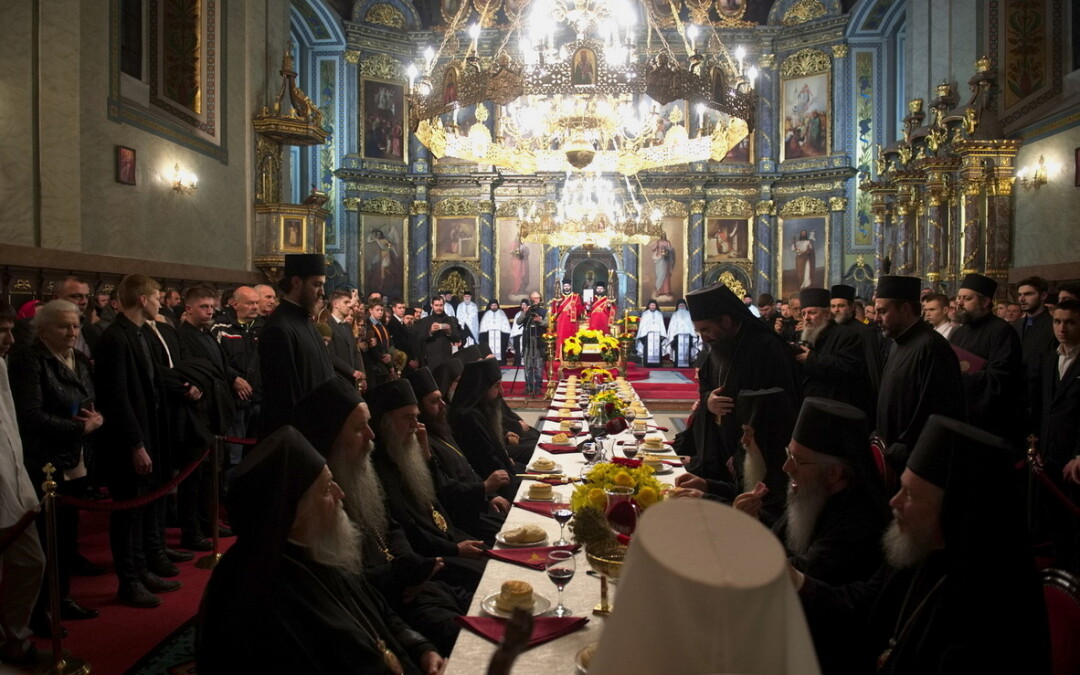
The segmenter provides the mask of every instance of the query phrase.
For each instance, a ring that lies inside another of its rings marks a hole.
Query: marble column
[[[477,294],[483,299],[485,304],[491,299],[495,297],[495,290],[494,277],[495,273],[494,238],[495,205],[491,195],[491,186],[489,181],[481,187],[486,188],[486,198],[479,202],[480,265],[479,274]]]
[[[690,205],[690,214],[688,228],[687,251],[688,281],[686,291],[697,289],[703,285],[704,261],[704,230],[706,201],[702,198],[695,198]]]
[[[409,246],[412,265],[410,269],[410,278],[407,283],[410,301],[423,303],[431,294],[431,234],[430,205],[427,199],[427,191],[425,186],[417,186],[416,200],[411,204],[409,223]]]
[[[960,252],[959,271],[961,276],[970,273],[981,273],[984,268],[984,246],[983,225],[985,217],[985,197],[984,193],[986,180],[984,167],[980,158],[968,154],[963,156],[962,181],[963,198],[962,205],[962,240]]]
[[[750,280],[758,293],[770,293],[775,295],[773,287],[774,267],[774,253],[777,242],[774,236],[775,228],[775,203],[771,200],[764,200],[757,203],[755,209],[755,219],[753,224],[755,228],[754,239],[756,250],[752,252],[756,277]]]

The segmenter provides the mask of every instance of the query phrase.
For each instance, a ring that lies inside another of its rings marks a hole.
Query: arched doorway
[[[564,279],[570,279],[574,292],[590,297],[596,283],[604,283],[607,288],[608,296],[612,298],[621,298],[617,260],[613,253],[609,249],[593,250],[591,254],[581,250],[573,250],[567,254],[563,267],[565,271]]]

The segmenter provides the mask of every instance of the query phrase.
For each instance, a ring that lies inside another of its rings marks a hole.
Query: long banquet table
[[[605,619],[591,614],[600,597],[600,579],[586,573],[590,568],[583,549],[576,553],[576,574],[564,590],[564,604],[572,610],[575,617],[585,616],[591,618],[584,628],[526,651],[519,656],[512,669],[514,675],[562,675],[576,672],[575,655],[584,647],[599,640]],[[523,580],[532,585],[536,593],[546,596],[555,604],[557,600],[557,590],[544,572],[490,558],[468,612],[469,616],[482,616],[481,602],[486,597],[499,591],[503,582],[513,579]],[[463,628],[449,660],[446,672],[452,674],[470,674],[485,673],[495,644]],[[534,524],[544,528],[548,535],[548,542],[538,545],[547,546],[558,539],[559,527],[555,519],[514,506],[509,512],[503,530],[523,524]],[[581,453],[553,454],[537,448],[529,464],[538,457],[547,457],[561,465],[565,474],[577,477],[586,463]],[[675,478],[685,470],[675,466],[673,472],[656,476],[661,482],[673,484]],[[582,415],[575,405],[553,405],[543,416],[557,416],[559,408],[570,407],[576,416]],[[558,430],[559,422],[541,420],[537,426],[541,431]],[[573,484],[555,486],[555,492],[568,500]],[[515,501],[525,499],[531,480],[524,479]],[[617,441],[633,441],[632,435],[627,431],[611,438]],[[609,585],[609,595],[617,606],[618,594],[617,585]],[[554,400],[560,400],[566,385],[565,379],[559,383]],[[609,449],[614,445],[610,440],[604,444],[610,460],[612,454]],[[650,435],[661,434],[670,439],[671,435],[650,429]],[[571,540],[570,527],[566,526],[566,537]],[[657,420],[653,417],[646,420],[651,424]],[[542,442],[550,437],[542,436]]]

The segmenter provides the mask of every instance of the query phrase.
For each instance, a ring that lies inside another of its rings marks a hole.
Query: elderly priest
[[[229,485],[228,512],[238,539],[214,571],[202,602],[196,652],[200,673],[291,672],[438,673],[445,663],[432,644],[401,621],[362,578],[357,531],[342,509],[342,493],[324,460],[294,427],[282,427],[262,441],[237,468]]]
[[[901,488],[890,502],[895,518],[883,538],[887,563],[870,580],[836,588],[791,570],[808,619],[815,633],[832,632],[834,652],[818,652],[821,662],[835,665],[829,672],[899,674],[918,673],[1022,673],[1036,675],[1048,673],[1049,644],[1046,609],[1028,544],[1023,505],[1013,465],[1013,450],[1006,441],[965,423],[935,415],[930,417],[914,448],[901,477]]]

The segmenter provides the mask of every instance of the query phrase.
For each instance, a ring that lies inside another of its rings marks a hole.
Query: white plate
[[[663,464],[661,469],[654,470],[654,475],[666,475],[672,473],[674,469],[671,465]]]
[[[547,542],[548,538],[546,534],[543,538],[537,541],[518,543],[509,542],[504,539],[502,531],[496,534],[496,541],[503,546],[510,548],[518,548],[539,546]]]
[[[555,501],[555,497],[553,496],[550,498],[532,498],[528,496],[528,492],[526,490],[525,496],[518,501],[530,502],[543,503],[551,503]],[[510,546],[528,546],[531,544],[504,544]]]
[[[501,618],[510,618],[511,613],[500,609],[496,606],[495,602],[500,593],[495,592],[486,597],[482,600],[481,607],[483,611],[493,616]],[[551,600],[541,594],[534,591],[534,604],[532,610],[533,616],[539,616],[547,612],[552,606]]]
[[[528,470],[534,472],[548,474],[563,474],[563,468],[560,464],[556,463],[552,468],[547,470],[536,468],[531,465],[527,467]]]

